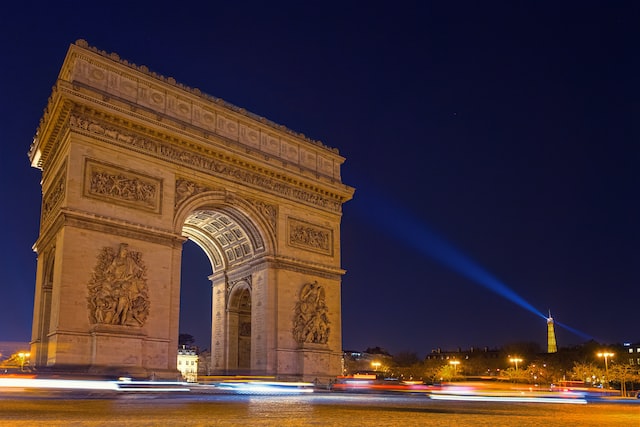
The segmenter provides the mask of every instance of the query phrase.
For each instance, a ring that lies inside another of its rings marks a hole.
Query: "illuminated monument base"
[[[30,363],[35,369],[176,378],[183,243],[189,238],[203,249],[211,263],[212,313],[211,372],[217,374],[243,373],[275,376],[282,379],[327,380],[341,373],[341,307],[340,227],[342,204],[351,198],[354,190],[341,182],[340,168],[344,160],[337,151],[258,116],[163,77],[78,41],[68,52],[29,153],[32,166],[42,170],[42,205],[40,233],[34,247],[38,257]]]

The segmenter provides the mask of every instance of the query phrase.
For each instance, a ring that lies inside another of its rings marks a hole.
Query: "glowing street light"
[[[601,353],[597,353],[598,358],[599,357],[603,357],[604,358],[605,368],[605,375],[607,378],[608,380],[608,359],[609,357],[613,357],[616,354],[609,352],[599,352]]]
[[[454,376],[458,375],[457,374],[457,367],[460,363],[460,361],[456,360],[452,360],[448,363],[454,367]]]
[[[375,371],[378,371],[379,367],[380,369],[381,363],[379,362],[371,362],[371,366],[373,367]]]
[[[18,355],[20,359],[21,365],[21,371],[24,371],[24,367],[25,359],[29,358],[30,357],[30,353],[28,352],[19,352]]]
[[[509,359],[511,363],[514,363],[515,365],[515,370],[518,371],[518,363],[522,362],[523,360],[523,359],[515,357]]]

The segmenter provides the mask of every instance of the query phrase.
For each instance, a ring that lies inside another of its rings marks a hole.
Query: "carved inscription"
[[[288,241],[289,245],[322,253],[328,255],[333,255],[333,237],[332,230],[327,228],[312,224],[304,221],[288,218]]]
[[[293,335],[295,340],[301,344],[307,343],[322,344],[327,344],[330,331],[328,313],[328,308],[326,304],[325,293],[324,288],[316,282],[304,284],[299,295],[299,299],[295,307],[295,313],[293,325]]]
[[[99,163],[87,159],[85,171],[85,184],[84,191],[86,196],[103,199],[141,209],[149,210],[156,213],[160,213],[161,185],[161,180],[140,174],[122,170],[116,167]]]
[[[149,314],[150,305],[146,275],[146,267],[139,252],[130,251],[127,244],[121,243],[117,252],[112,247],[104,247],[98,255],[98,260],[91,279],[88,284],[89,295],[88,304],[90,322],[94,324],[106,324],[130,326],[143,326]]]

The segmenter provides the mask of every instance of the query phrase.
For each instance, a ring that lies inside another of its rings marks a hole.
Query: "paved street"
[[[139,393],[104,395],[35,394],[31,393],[10,394],[2,393],[0,397],[0,426],[100,426],[104,425],[185,426],[228,426],[232,425],[275,426],[406,426],[414,425],[472,426],[628,426],[637,425],[640,418],[640,404],[638,400],[595,402],[584,404],[435,401],[423,395],[375,395],[328,393],[283,396],[218,394],[206,395],[194,395],[190,393],[159,394]]]

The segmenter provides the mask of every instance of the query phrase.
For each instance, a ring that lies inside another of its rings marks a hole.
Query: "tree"
[[[513,367],[508,368],[500,371],[500,375],[502,379],[505,379],[515,383],[516,382],[522,383],[530,381],[531,375],[530,371],[526,368],[521,368],[517,370]]]
[[[623,397],[627,395],[627,383],[632,382],[638,378],[638,374],[639,372],[637,366],[632,366],[628,364],[615,363],[609,368],[609,372],[610,380],[616,382],[620,382],[620,390]]]
[[[443,365],[442,360],[438,359],[426,359],[422,365],[422,377],[425,382],[432,383],[436,383],[441,381],[440,370]]]
[[[365,353],[372,354],[377,354],[381,355],[390,356],[390,354],[385,349],[378,346],[374,347],[370,347],[365,350]]]
[[[574,367],[569,373],[572,380],[584,381],[585,385],[591,386],[595,386],[596,383],[600,383],[601,378],[604,376],[604,371],[596,366],[592,363],[578,362],[574,362]]]
[[[446,382],[455,380],[456,378],[460,376],[460,373],[456,366],[450,364],[442,365],[438,371],[438,375],[440,380]]]
[[[206,376],[211,375],[211,352],[207,349],[206,349],[199,353],[198,358],[198,376]]]
[[[180,333],[179,336],[179,346],[184,346],[189,347],[193,345],[195,341],[195,339],[192,335],[184,333]]]
[[[407,367],[411,366],[420,362],[420,360],[415,352],[400,352],[392,357],[393,362],[400,367]]]
[[[503,347],[503,351],[507,353],[514,354],[523,355],[530,355],[537,354],[541,353],[541,348],[539,344],[535,342],[517,342],[508,344]]]

